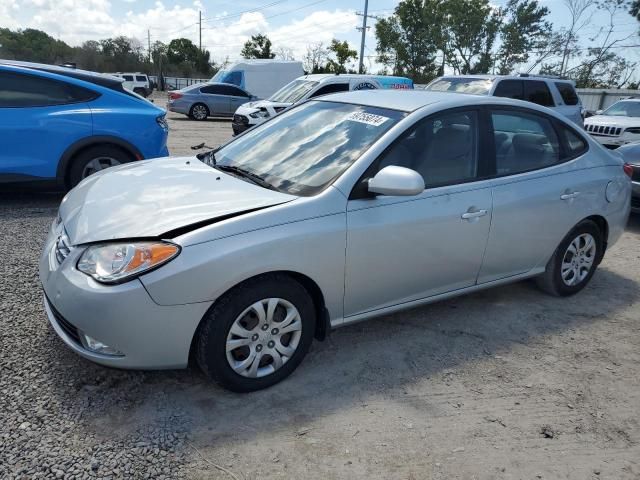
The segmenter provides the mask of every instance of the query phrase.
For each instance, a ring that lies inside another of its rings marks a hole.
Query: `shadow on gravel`
[[[75,356],[50,332],[36,348],[53,348],[50,378],[54,392],[68,399],[71,388],[75,390],[77,414],[90,434],[113,436],[126,435],[154,426],[168,435],[187,435],[193,443],[209,446],[224,442],[249,442],[264,432],[290,430],[294,438],[296,430],[315,419],[353,406],[366,405],[367,398],[410,394],[413,385],[438,375],[456,375],[467,363],[506,354],[513,348],[524,349],[515,355],[527,355],[526,348],[534,346],[545,336],[583,328],[610,316],[633,303],[639,293],[638,284],[601,267],[585,291],[571,298],[556,298],[543,294],[530,282],[523,282],[457,298],[336,330],[324,343],[315,342],[307,358],[290,378],[268,390],[243,395],[228,393],[210,382],[196,370],[163,372],[118,371],[96,366]],[[424,398],[411,404],[429,415],[429,400]],[[589,301],[599,296],[601,292],[607,292],[608,302]],[[74,384],[64,372],[73,372]]]
[[[640,214],[636,214],[632,213],[628,221],[627,225],[626,230],[635,233],[640,233]]]

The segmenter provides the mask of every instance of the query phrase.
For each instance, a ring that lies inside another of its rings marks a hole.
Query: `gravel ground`
[[[541,294],[529,281],[493,289],[338,330],[325,343],[316,343],[296,374],[274,388],[248,395],[231,394],[211,384],[197,371],[144,372],[112,370],[92,364],[69,351],[47,325],[37,275],[37,261],[41,246],[61,198],[59,193],[0,193],[0,387],[0,478],[37,478],[344,479],[640,479],[640,253],[640,218],[633,217],[622,240],[610,250],[591,284],[577,296],[563,300]],[[228,121],[191,122],[170,114],[172,154],[189,154],[189,146],[203,141],[221,143],[231,132]]]

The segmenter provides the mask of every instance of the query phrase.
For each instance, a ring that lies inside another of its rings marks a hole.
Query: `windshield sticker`
[[[380,126],[390,118],[384,116],[367,113],[361,112],[354,112],[345,119],[349,120],[362,123],[369,125],[376,126]]]

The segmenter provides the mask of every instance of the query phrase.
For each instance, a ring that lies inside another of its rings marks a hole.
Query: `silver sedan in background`
[[[433,92],[360,91],[327,96],[302,103],[211,152],[195,157],[136,162],[88,177],[64,198],[39,262],[49,322],[67,345],[81,356],[108,366],[130,368],[185,368],[191,355],[207,375],[231,391],[249,391],[267,387],[285,378],[300,364],[314,338],[323,339],[329,329],[457,295],[533,277],[544,291],[560,296],[576,294],[588,283],[606,251],[621,237],[629,214],[631,185],[629,166],[561,116],[545,108],[516,100]]]
[[[184,114],[195,120],[206,120],[209,116],[222,117],[232,117],[237,108],[243,104],[257,99],[257,97],[235,85],[222,83],[203,83],[189,86],[182,89],[168,92],[167,108],[171,111]]]

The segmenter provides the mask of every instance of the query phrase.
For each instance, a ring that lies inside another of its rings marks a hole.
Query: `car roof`
[[[121,78],[105,74],[84,70],[61,66],[11,60],[0,59],[0,65],[12,67],[17,67],[25,69],[36,70],[65,76],[88,82],[108,88],[120,91],[123,81]]]
[[[573,80],[566,78],[531,74],[513,75],[482,74],[464,74],[462,75],[444,75],[435,79],[468,78],[481,79],[494,81],[495,80],[509,79],[514,80],[536,80],[541,81],[547,80],[557,82],[563,82],[572,84],[576,84]]]
[[[450,108],[467,106],[490,105],[511,105],[541,111],[549,114],[551,110],[529,102],[509,98],[467,94],[452,92],[442,92],[423,90],[410,90],[372,89],[339,93],[313,98],[312,100],[346,103],[411,112],[428,105],[439,104],[443,108]]]
[[[364,74],[308,74],[301,77],[308,80],[319,81],[330,78],[334,78],[339,79],[343,78],[350,79],[368,79],[391,78],[405,78],[407,77],[393,76],[384,75]]]

